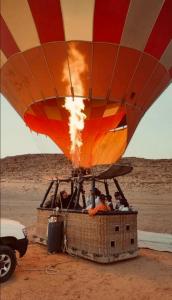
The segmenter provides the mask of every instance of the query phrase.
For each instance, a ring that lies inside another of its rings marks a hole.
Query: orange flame
[[[72,161],[74,167],[79,167],[80,159],[80,153],[83,142],[82,141],[82,132],[84,128],[84,123],[86,116],[84,112],[85,105],[84,104],[84,98],[80,97],[66,97],[65,100],[64,108],[69,111],[70,114],[69,119],[69,131],[71,143],[70,150]],[[79,95],[83,95],[83,90],[84,92],[83,85],[81,79],[81,75],[85,70],[86,67],[83,55],[74,47],[72,47],[69,52],[70,59],[70,69],[72,69],[72,78],[71,78],[74,89],[75,94]],[[66,68],[66,66],[67,62],[66,61],[64,68],[63,73],[64,71],[64,76],[63,78],[65,82],[68,78],[68,68]]]

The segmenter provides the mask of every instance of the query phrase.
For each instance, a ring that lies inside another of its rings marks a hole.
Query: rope
[[[49,275],[53,275],[58,274],[56,273],[60,270],[55,269],[57,266],[62,264],[74,262],[73,260],[67,260],[69,261],[65,261],[57,263],[54,265],[49,265],[43,268],[25,268],[21,270],[23,271],[38,272],[44,272]],[[18,266],[22,266],[19,264],[18,262]]]
[[[66,252],[68,248],[67,243],[67,213],[65,213],[64,216],[64,243],[63,252]],[[68,208],[67,209],[68,211]]]
[[[51,170],[51,165],[48,159],[47,154],[42,152],[41,146],[39,144],[37,139],[35,138],[34,137],[32,131],[30,130],[31,135],[32,139],[36,145],[36,146],[40,152],[39,154],[42,156],[44,161],[46,161],[47,166],[49,170],[50,172]],[[53,174],[55,172],[52,172],[51,178],[53,179],[53,176],[56,176],[56,174]],[[34,158],[32,158],[33,163],[34,162]],[[38,132],[37,135],[38,136],[39,136]],[[44,136],[45,138],[45,135]]]

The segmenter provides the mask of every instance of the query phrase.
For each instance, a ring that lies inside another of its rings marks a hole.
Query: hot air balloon
[[[140,120],[151,105],[170,83],[172,76],[172,0],[89,0],[85,1],[77,0],[2,0],[1,7],[1,91],[25,122],[30,129],[50,137],[61,149],[68,158],[72,159],[70,149],[71,143],[69,129],[69,113],[64,106],[65,98],[84,99],[84,127],[82,131],[82,145],[80,149],[79,166],[88,167],[99,164],[108,164],[117,161],[123,154]]]

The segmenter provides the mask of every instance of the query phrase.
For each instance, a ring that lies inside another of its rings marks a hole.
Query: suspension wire
[[[48,160],[46,155],[43,153],[41,153],[41,151],[37,142],[36,140],[35,143],[37,147],[40,152],[38,155],[40,155],[41,158],[41,156],[43,157],[43,161],[45,161],[47,166],[50,171],[51,169],[51,168]],[[40,197],[40,201],[42,201],[42,199],[44,192],[42,194],[42,190],[38,187],[39,186],[35,184],[34,187],[34,188],[39,195]],[[33,163],[34,165],[34,160],[33,156],[31,156],[31,160]],[[30,131],[32,138],[33,140],[33,136],[31,130]],[[51,178],[51,180],[53,180],[53,176],[49,178]]]
[[[26,91],[28,95],[28,97],[32,99],[32,103],[33,101],[33,97],[31,91],[30,90],[26,85],[24,80],[21,84],[20,82],[21,88],[21,89]],[[10,62],[10,64],[12,67],[13,71],[16,75],[17,77],[18,75],[18,73],[16,72],[12,62]],[[23,179],[24,178],[23,173],[23,169],[21,169],[21,174]]]
[[[34,74],[26,58],[22,52],[23,61],[24,59],[25,63],[27,66],[33,79],[37,84],[38,89],[42,98],[42,100],[46,100],[43,92],[40,86],[39,82],[37,78]],[[32,102],[34,104],[35,103],[34,98]]]
[[[66,48],[67,62],[69,74],[70,83],[72,96],[74,102],[75,95],[74,97],[74,88],[72,84],[72,78],[70,66],[69,60],[68,47],[68,43],[66,43]]]
[[[116,66],[117,66],[118,59],[120,47],[120,45],[118,45],[117,53],[114,59],[113,66],[112,70],[111,77],[107,90],[107,93],[106,98],[108,103],[109,101],[110,93],[112,88],[112,84],[114,80],[115,72],[116,74],[116,78],[117,76],[117,72],[118,74],[117,70]]]
[[[51,165],[49,160],[47,156],[48,155],[50,154],[46,153],[43,153],[41,148],[37,140],[33,136],[32,130],[30,130],[31,136],[34,141],[35,142],[38,149],[40,153],[39,154],[43,157],[44,161],[46,161],[47,166],[50,172],[51,171],[52,171]],[[53,175],[50,175],[51,179],[54,179],[52,178],[58,176],[54,173],[55,174],[52,174],[53,172],[51,174]],[[37,134],[38,137],[39,135],[38,133],[34,133]]]
[[[47,67],[49,75],[51,79],[51,80],[54,84],[55,98],[58,100],[59,97],[55,82],[55,79],[53,73],[52,73],[48,64],[47,58],[45,54],[45,51],[44,46],[45,45],[41,44],[41,47],[45,63]]]
[[[140,65],[140,63],[143,57],[143,52],[141,52],[139,56],[139,58],[133,72],[132,76],[131,76],[129,81],[128,82],[125,92],[126,94],[126,98],[129,91],[129,87],[130,88],[133,82],[133,79]]]
[[[148,85],[149,87],[149,82],[150,84],[151,80],[159,65],[158,61],[149,79],[148,81],[147,79],[146,86],[145,84],[144,89],[141,94],[138,95],[141,97],[142,97],[142,94],[143,96],[145,90]],[[152,96],[156,95],[157,92],[167,74],[166,72],[163,77],[160,79],[159,83],[156,87],[155,90],[153,90],[151,94],[151,99],[152,97]],[[147,100],[145,100],[142,105],[141,109],[143,110],[146,104],[148,103]]]

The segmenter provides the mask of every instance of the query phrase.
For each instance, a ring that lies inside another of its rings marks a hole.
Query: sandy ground
[[[26,256],[19,260],[19,264],[13,277],[8,282],[3,284],[1,290],[1,299],[4,300],[32,299],[34,297],[38,300],[43,298],[46,299],[65,299],[69,300],[80,299],[157,299],[172,299],[172,254],[148,250],[141,250],[138,258],[129,261],[121,262],[110,265],[100,265],[81,259],[62,254],[48,255],[45,247],[33,244],[30,244]],[[1,216],[18,220],[27,226],[31,237],[34,232],[34,224],[36,221],[36,207],[38,207],[44,195],[50,175],[70,175],[71,167],[62,155],[57,156],[53,155],[48,155],[48,165],[40,155],[25,155],[1,160]],[[125,159],[123,163],[130,163],[135,167],[132,173],[119,179],[119,181],[128,200],[134,207],[138,209],[138,229],[149,231],[167,233],[172,233],[172,160],[148,160],[132,158],[130,159]],[[114,188],[111,183],[110,188],[111,192],[114,193]],[[97,171],[101,171],[105,168],[100,167]]]
[[[40,300],[45,299],[58,300],[65,299],[70,300],[81,299],[85,300],[90,299],[109,300],[116,299],[149,300],[147,299],[166,300],[172,300],[172,287],[171,283],[172,273],[172,254],[166,253],[161,253],[149,250],[140,250],[139,257],[134,259],[109,265],[101,265],[78,258],[62,254],[48,255],[45,246],[34,245],[30,245],[26,256],[19,260],[19,264],[12,279],[3,285],[1,291],[2,300],[28,300],[33,299]]]

